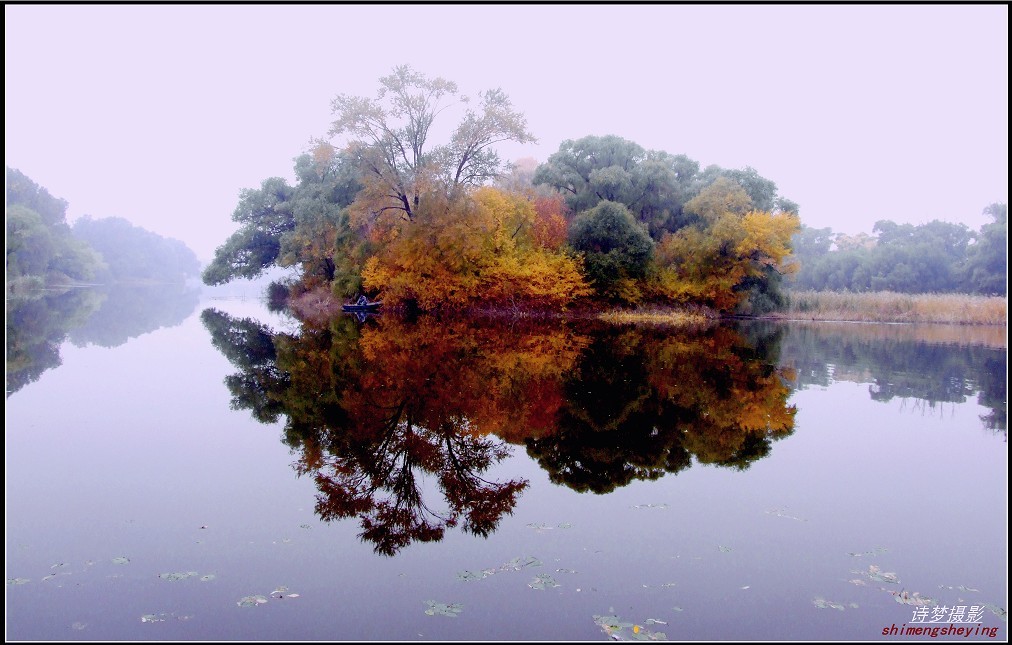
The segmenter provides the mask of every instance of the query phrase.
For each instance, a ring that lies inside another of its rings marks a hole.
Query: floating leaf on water
[[[872,551],[858,552],[848,552],[848,555],[855,557],[872,556],[879,555],[888,551],[888,549],[881,547],[875,547]]]
[[[22,585],[30,582],[30,579],[20,578],[7,579],[7,585]]]
[[[79,631],[83,630],[87,627],[87,623],[83,623],[83,622],[78,621],[71,624],[71,628]]]
[[[616,615],[611,614],[601,616],[597,615],[593,616],[594,622],[608,633],[626,628],[631,628],[634,624],[623,621]]]
[[[534,589],[543,590],[547,588],[557,587],[561,586],[554,578],[546,574],[538,574],[535,578],[528,586]]]
[[[733,550],[731,548],[726,546],[720,545],[718,545],[719,551],[725,553],[730,552]]]
[[[665,588],[670,588],[676,586],[677,583],[673,582],[672,582],[661,584],[660,587]]]
[[[746,585],[739,588],[742,590],[746,590],[750,589],[750,585]]]
[[[859,605],[857,603],[853,602],[850,602],[848,606],[855,609],[858,608],[859,608]]]
[[[262,595],[250,595],[244,597],[237,602],[237,605],[241,607],[254,607],[268,602],[267,598]]]
[[[980,589],[970,588],[964,585],[960,585],[956,587],[956,588],[962,591],[969,592],[980,592]]]
[[[935,600],[928,597],[921,596],[918,592],[911,593],[906,591],[898,592],[894,592],[890,591],[889,593],[894,596],[896,602],[907,605],[918,607],[927,607],[935,605]]]
[[[500,567],[501,570],[520,570],[529,567],[541,566],[543,563],[535,557],[531,556],[519,557],[511,560]]]
[[[121,565],[126,564],[130,562],[129,558],[121,556],[120,557],[116,557],[112,559],[112,563],[119,565]]]
[[[866,575],[873,580],[893,584],[898,584],[899,580],[896,573],[890,572],[883,572],[877,565],[870,565]]]
[[[602,616],[594,615],[594,622],[604,631],[607,636],[613,640],[668,640],[663,632],[656,632],[623,620],[616,615],[611,614]],[[654,619],[649,619],[644,623],[659,622]]]
[[[679,612],[683,612],[684,610],[680,606],[676,606],[671,609],[674,611]]]
[[[146,614],[141,617],[141,622],[147,623],[160,622],[164,622],[165,618],[158,615],[152,614]]]
[[[200,578],[200,581],[205,582],[213,580],[216,578],[215,574],[206,574]]]
[[[778,517],[800,521],[804,522],[808,520],[802,518],[791,515],[787,513],[786,509],[771,509],[766,511],[765,510],[766,514],[770,514],[774,515]]]
[[[63,567],[67,566],[66,563],[60,562],[53,564],[50,569],[54,569]]]
[[[825,609],[829,608],[836,609],[840,611],[844,611],[845,607],[841,604],[829,601],[824,599],[820,597],[816,597],[812,602],[814,606],[821,609]]]
[[[467,570],[456,573],[457,578],[464,581],[472,581],[484,579],[487,576],[484,574],[480,574]]]
[[[312,528],[310,524],[302,524],[301,523],[300,528],[306,529],[310,529]]]
[[[563,529],[567,529],[572,528],[573,524],[566,522],[558,525],[558,528]]]
[[[668,508],[668,503],[655,504],[649,503],[647,504],[643,504],[633,505],[632,508],[637,509],[664,509]]]
[[[561,573],[575,574],[578,572],[576,571],[571,569],[563,568],[559,568],[555,571]]]
[[[993,604],[985,604],[984,607],[991,611],[994,615],[1003,621],[1007,622],[1007,613],[1006,609],[1005,609]]]
[[[550,530],[554,528],[545,524],[540,524],[530,523],[525,526],[538,530]]]
[[[441,615],[452,618],[456,618],[462,611],[462,605],[458,603],[444,603],[430,600],[425,601],[429,608],[425,610],[425,614],[430,615]]]
[[[186,579],[191,577],[195,577],[198,575],[197,572],[175,572],[173,573],[167,573],[159,574],[158,577],[169,581],[176,581]]]
[[[646,625],[647,624],[667,624],[666,622],[658,619],[649,618],[645,620]]]

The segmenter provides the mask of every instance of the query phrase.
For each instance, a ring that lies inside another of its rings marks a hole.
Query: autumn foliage
[[[304,324],[297,333],[276,332],[251,320],[239,320],[210,309],[201,315],[214,343],[239,370],[226,379],[236,409],[247,409],[264,424],[284,421],[284,439],[297,455],[296,472],[312,478],[317,486],[316,512],[323,520],[358,519],[362,536],[381,553],[392,554],[412,542],[440,540],[450,527],[486,536],[513,510],[527,486],[525,478],[488,474],[517,447],[526,450],[556,482],[580,490],[604,492],[640,479],[653,479],[686,469],[695,461],[744,469],[770,451],[773,442],[793,432],[795,408],[788,404],[790,372],[776,367],[777,358],[755,349],[777,347],[769,339],[754,346],[731,328],[717,327],[673,335],[665,330],[558,320],[536,323],[422,317],[413,323],[389,316],[360,325],[348,316],[319,327]]]
[[[762,277],[767,269],[786,275],[797,268],[785,262],[791,251],[791,238],[800,228],[799,218],[793,213],[772,213],[754,210],[746,192],[731,181],[720,179],[686,205],[686,210],[698,216],[698,221],[675,232],[665,234],[656,250],[651,286],[657,296],[676,302],[704,303],[720,311],[732,311],[747,294],[737,288],[747,278]]]
[[[484,186],[467,197],[453,202],[431,199],[416,211],[416,221],[403,223],[389,235],[390,241],[368,260],[363,271],[364,286],[368,290],[382,293],[384,300],[395,302],[412,301],[423,309],[481,304],[503,305],[521,302],[538,307],[559,308],[590,292],[577,259],[559,246],[553,237],[552,228],[558,229],[557,213],[548,212],[541,216],[528,198]]]

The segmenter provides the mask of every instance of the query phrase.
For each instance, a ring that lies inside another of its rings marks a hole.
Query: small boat
[[[353,312],[364,313],[376,312],[381,306],[381,301],[370,301],[363,295],[358,298],[354,303],[349,303],[342,305],[342,310],[346,312]]]

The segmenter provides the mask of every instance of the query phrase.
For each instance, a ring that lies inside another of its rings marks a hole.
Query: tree
[[[6,259],[7,281],[25,279],[52,284],[92,279],[103,264],[100,256],[85,243],[74,238],[65,219],[67,201],[56,198],[19,171],[7,167],[7,206],[5,219]]]
[[[634,280],[644,277],[654,245],[645,227],[636,221],[626,207],[620,203],[604,200],[591,209],[578,215],[572,223],[569,234],[569,243],[577,251],[582,253],[587,274],[598,294],[608,298],[628,302],[637,302],[642,296]]]
[[[232,220],[240,224],[240,229],[231,235],[224,244],[216,249],[214,259],[203,271],[203,281],[209,285],[223,284],[235,278],[254,279],[276,263],[280,252],[282,235],[292,230],[296,226],[291,203],[295,191],[283,178],[273,177],[262,181],[260,189],[243,189],[240,193],[240,201],[233,213]]]
[[[107,268],[98,275],[109,282],[138,281],[182,282],[185,278],[198,275],[200,270],[200,263],[195,254],[182,241],[162,236],[132,224],[123,218],[105,218],[95,219],[85,215],[74,223],[72,230],[75,237],[85,242],[102,256]]]
[[[664,230],[674,230],[681,225],[680,216],[692,180],[698,169],[698,164],[683,155],[672,155],[659,151],[647,151],[638,144],[613,135],[602,137],[590,136],[577,140],[564,141],[557,152],[536,170],[533,181],[537,185],[551,186],[564,195],[568,206],[574,213],[589,210],[602,201],[613,201],[625,205],[656,239]]]
[[[686,211],[698,218],[697,223],[665,236],[658,246],[651,283],[655,294],[679,302],[701,302],[725,313],[744,305],[747,313],[756,313],[767,307],[782,304],[782,297],[779,293],[779,275],[792,272],[797,268],[788,262],[791,249],[791,238],[800,228],[799,218],[793,213],[773,213],[755,210],[745,190],[734,182],[722,176],[685,205]]]
[[[393,73],[380,79],[380,88],[375,98],[338,95],[331,104],[335,118],[329,132],[331,136],[346,134],[352,139],[346,148],[361,168],[363,189],[356,201],[358,215],[371,223],[393,214],[414,222],[421,202],[427,193],[439,190],[452,201],[463,189],[480,185],[499,174],[501,162],[493,146],[506,140],[524,143],[535,141],[522,114],[514,110],[508,96],[498,88],[481,93],[479,110],[468,109],[446,144],[428,149],[430,130],[438,115],[449,107],[451,101],[467,102],[467,97],[459,95],[456,84],[440,77],[430,78],[406,65],[394,67]]]
[[[990,295],[1007,295],[1007,205],[1003,203],[994,203],[985,208],[983,212],[993,218],[993,222],[983,225],[975,243],[968,248],[964,276],[964,285],[972,292]]]
[[[424,310],[476,304],[503,304],[558,308],[589,292],[580,272],[578,261],[563,249],[551,246],[552,237],[545,235],[533,203],[522,195],[508,194],[490,187],[485,187],[450,204],[433,196],[419,205],[414,223],[402,222],[388,242],[378,248],[363,269],[364,287],[370,291],[382,291],[385,301],[414,304]]]
[[[37,213],[44,223],[48,226],[53,226],[66,223],[66,213],[68,204],[66,200],[52,196],[46,188],[40,186],[17,169],[6,167],[6,203],[8,207],[15,205],[22,205]]]

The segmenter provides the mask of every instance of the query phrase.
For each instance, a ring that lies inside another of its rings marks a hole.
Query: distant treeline
[[[889,291],[904,293],[966,293],[1003,296],[1007,294],[1007,204],[994,202],[983,210],[994,220],[975,232],[963,224],[954,224],[936,220],[922,225],[900,224],[886,220],[875,223],[872,236],[865,233],[852,236],[833,233],[830,228],[817,229],[805,226],[793,238],[794,261],[801,266],[791,281],[794,288],[806,290],[827,290],[860,292]]]
[[[67,202],[52,195],[18,170],[6,167],[6,278],[8,283],[33,284],[38,286],[79,282],[119,283],[128,282],[182,282],[185,278],[199,275],[200,263],[195,254],[181,241],[163,237],[118,218],[93,219],[87,216],[69,226],[66,220]]]

